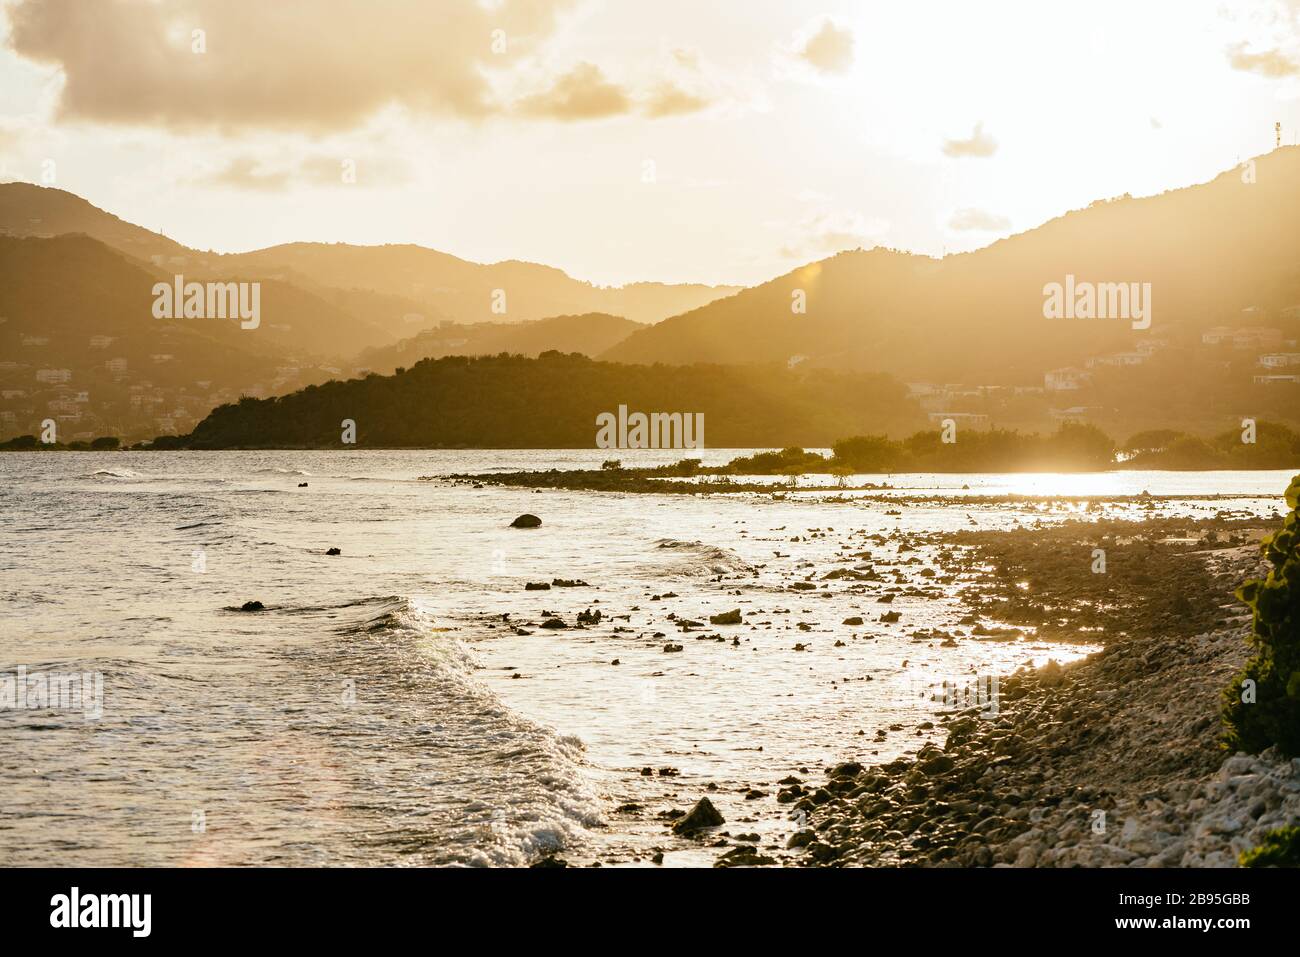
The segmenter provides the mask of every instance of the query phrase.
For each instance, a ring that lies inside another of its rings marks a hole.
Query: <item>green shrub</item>
[[[1291,510],[1282,528],[1263,541],[1263,553],[1272,567],[1264,579],[1247,581],[1236,593],[1253,610],[1252,646],[1255,653],[1224,693],[1225,744],[1233,750],[1257,753],[1275,745],[1286,757],[1300,756],[1300,476],[1295,476],[1285,494],[1287,505]]]
[[[1275,830],[1266,835],[1259,845],[1250,850],[1242,852],[1239,858],[1239,866],[1257,868],[1266,867],[1300,867],[1300,826],[1290,826]]]

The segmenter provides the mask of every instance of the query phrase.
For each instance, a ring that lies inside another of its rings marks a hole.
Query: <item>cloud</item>
[[[1300,74],[1300,61],[1278,49],[1267,50],[1257,53],[1247,52],[1246,43],[1238,43],[1228,49],[1229,64],[1233,69],[1245,72],[1252,72],[1270,78],[1281,78]]]
[[[779,250],[783,258],[803,260],[812,257],[825,257],[848,249],[868,248],[877,245],[890,228],[890,222],[880,218],[868,218],[855,211],[824,208],[813,211],[802,220],[794,230],[795,236]]]
[[[215,129],[226,133],[265,129],[318,136],[358,128],[392,107],[420,116],[477,120],[508,116],[567,122],[601,119],[635,113],[657,119],[699,112],[724,97],[723,85],[692,51],[677,49],[636,89],[610,79],[599,65],[587,62],[543,73],[538,54],[558,33],[562,17],[578,0],[495,0],[491,3],[402,0],[173,0],[167,4],[138,0],[8,0],[11,49],[26,59],[56,65],[64,78],[56,110],[59,119],[152,127],[185,134]],[[221,175],[239,188],[271,188],[284,171],[238,163]]]
[[[192,182],[201,186],[252,191],[280,192],[301,186],[391,185],[410,181],[410,170],[403,162],[382,156],[352,157],[317,155],[290,162],[272,161],[249,155],[237,155],[215,169],[195,177]]]
[[[509,71],[555,34],[560,16],[575,0],[500,0],[489,8],[473,1],[452,4],[398,0],[178,0],[166,4],[133,0],[41,0],[18,0],[7,7],[11,48],[25,58],[58,66],[64,78],[58,108],[60,118],[120,124],[151,125],[175,130],[272,128],[317,133],[354,127],[387,107],[396,106],[424,115],[477,119],[510,111],[495,93],[493,76]],[[195,30],[201,30],[204,52],[196,52]]]
[[[628,113],[634,108],[630,94],[623,87],[608,80],[600,68],[588,62],[583,62],[556,78],[549,89],[524,97],[516,102],[515,108],[521,115],[548,118],[566,121],[598,119]]]
[[[697,112],[710,106],[710,101],[706,96],[685,90],[671,83],[665,82],[654,89],[647,98],[644,107],[645,115],[654,118],[681,115]]]
[[[237,157],[218,170],[198,177],[196,181],[201,185],[251,190],[278,191],[287,188],[293,177],[288,169],[269,169],[254,157]]]
[[[821,21],[815,32],[808,31],[802,36],[796,37],[791,51],[795,57],[822,73],[843,74],[850,69],[854,61],[854,36],[850,29],[839,26],[827,17]]]
[[[986,158],[995,154],[998,147],[997,141],[984,132],[982,123],[977,123],[969,139],[954,139],[946,140],[943,149],[946,156],[959,158],[964,157],[973,157]]]
[[[949,222],[949,228],[955,231],[1002,232],[1011,229],[1011,222],[1006,218],[987,211],[975,208],[964,208],[955,212]]]

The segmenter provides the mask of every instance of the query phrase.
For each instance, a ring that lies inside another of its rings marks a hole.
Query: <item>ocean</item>
[[[967,613],[959,592],[981,569],[935,584],[936,534],[961,528],[993,529],[1091,516],[1277,514],[1289,472],[1119,472],[1088,475],[902,475],[853,478],[892,486],[877,494],[843,493],[832,478],[772,479],[773,495],[640,495],[476,487],[440,476],[519,469],[598,467],[607,451],[15,453],[0,455],[0,677],[96,675],[99,709],[31,696],[0,708],[1,857],[11,865],[521,866],[553,853],[579,864],[693,866],[713,863],[711,849],[671,835],[663,815],[709,795],[732,830],[778,844],[795,826],[772,796],[789,773],[808,779],[836,761],[885,762],[934,740],[927,725],[945,705],[930,691],[1092,651],[1087,642],[935,640]],[[1089,511],[1080,503],[964,501],[1004,493],[1093,496],[1103,506]],[[874,596],[883,584],[895,587],[900,623],[882,622]],[[824,579],[825,570],[856,563],[882,580]],[[619,453],[627,466],[671,462],[679,452]],[[527,511],[542,518],[540,529],[510,529],[510,520]],[[709,625],[708,616],[739,608],[743,625]],[[690,456],[721,463],[742,452],[710,449]],[[1144,491],[1172,500],[1105,502]],[[526,583],[577,582],[528,592]]]

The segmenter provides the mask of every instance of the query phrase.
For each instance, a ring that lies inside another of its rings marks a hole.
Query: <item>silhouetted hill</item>
[[[643,326],[620,317],[601,314],[588,314],[579,316],[562,316],[522,323],[480,323],[468,325],[448,323],[435,330],[428,330],[388,347],[365,351],[356,358],[356,368],[388,375],[401,366],[408,366],[422,359],[458,355],[493,355],[504,353],[535,357],[549,350],[595,357]]]
[[[246,391],[266,394],[328,377],[316,350],[340,341],[361,342],[355,318],[334,309],[295,287],[273,281],[262,283],[261,323],[257,329],[240,329],[239,319],[155,319],[153,284],[170,279],[166,273],[81,234],[45,239],[0,237],[0,435],[39,431],[39,422],[51,417],[71,434],[89,428],[126,437],[158,434],[160,420],[175,420],[185,429],[218,403]]]
[[[734,293],[735,287],[639,283],[607,288],[576,280],[554,267],[519,261],[479,264],[417,245],[356,246],[347,244],[291,243],[230,257],[240,268],[263,272],[288,270],[315,283],[336,288],[361,289],[416,300],[441,317],[465,323],[529,321],[559,315],[603,312],[639,322],[653,322]]]
[[[63,190],[20,182],[0,183],[0,235],[45,238],[69,234],[83,234],[139,259],[160,255],[167,257],[194,254],[191,250],[161,234],[127,222],[93,205],[79,196]]]
[[[594,361],[582,356],[547,353],[536,359],[513,356],[427,359],[398,374],[329,383],[270,400],[247,399],[215,409],[182,444],[194,448],[341,448],[343,420],[356,422],[356,447],[596,448],[597,416],[626,406],[629,412],[704,414],[706,447],[745,447],[800,444],[810,446],[827,445],[845,434],[912,431],[925,421],[904,397],[902,386],[887,376],[839,373],[804,374],[784,367],[668,366],[626,366]]]
[[[816,365],[892,372],[900,378],[981,383],[1041,383],[1045,370],[1080,363],[1098,354],[1133,350],[1149,339],[1191,337],[1212,326],[1275,324],[1300,311],[1300,148],[1290,146],[1257,158],[1253,184],[1244,182],[1241,169],[1228,171],[1211,182],[1149,198],[1102,201],[980,250],[939,260],[880,249],[844,253],[640,331],[610,350],[603,358],[625,362],[782,361],[798,354]],[[1068,273],[1081,281],[1152,283],[1153,318],[1150,330],[1135,331],[1127,320],[1044,319],[1044,284],[1064,281]],[[799,289],[807,295],[807,315],[792,314],[792,294]]]
[[[405,338],[440,321],[517,323],[561,315],[607,313],[639,322],[653,322],[735,293],[736,287],[639,282],[620,287],[600,287],[572,278],[557,268],[526,262],[476,263],[416,245],[359,246],[347,244],[291,243],[240,254],[220,254],[190,249],[162,235],[124,221],[67,191],[24,183],[0,184],[0,235],[39,237],[81,233],[161,268],[211,277],[275,280],[297,286],[366,324],[367,346],[376,347]],[[492,311],[495,291],[504,291],[504,313]],[[346,351],[343,342],[329,351]]]

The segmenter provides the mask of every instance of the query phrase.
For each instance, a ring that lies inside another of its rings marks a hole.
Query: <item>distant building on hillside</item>
[[[1048,391],[1076,391],[1089,381],[1090,377],[1085,371],[1074,367],[1064,367],[1048,371],[1044,375],[1044,388]]]
[[[1258,356],[1258,365],[1267,368],[1286,368],[1300,365],[1300,353],[1271,353]]]
[[[1266,349],[1274,349],[1281,345],[1283,338],[1282,330],[1276,328],[1252,327],[1237,330],[1234,334],[1232,340],[1235,349],[1249,349],[1253,348]]]
[[[990,424],[990,418],[987,414],[952,412],[930,412],[927,417],[932,424],[941,425],[946,420],[951,420],[958,425],[978,429],[988,428]]]
[[[1140,365],[1147,361],[1150,355],[1135,351],[1088,358],[1085,363],[1088,369],[1102,366],[1113,367],[1128,367]]]
[[[1253,380],[1254,384],[1263,385],[1271,385],[1300,383],[1300,374],[1262,374],[1253,376]]]
[[[1061,424],[1083,424],[1087,421],[1089,409],[1083,406],[1076,406],[1065,409],[1050,409],[1050,415],[1054,421]]]
[[[1233,329],[1228,327],[1219,326],[1202,333],[1201,341],[1205,345],[1215,346],[1230,343],[1235,349],[1247,349],[1251,348],[1268,349],[1275,348],[1283,342],[1283,334],[1280,329],[1264,327],[1249,327]]]

